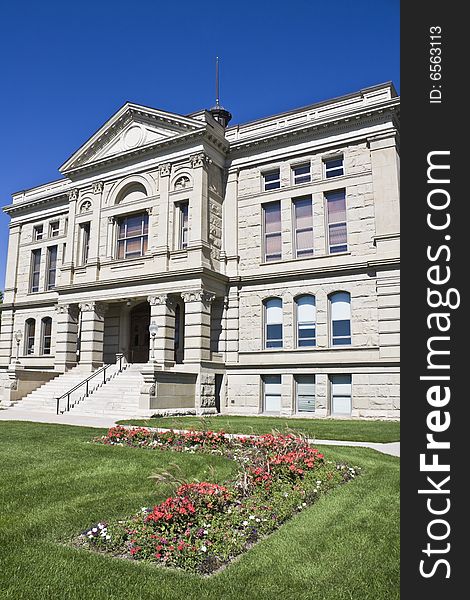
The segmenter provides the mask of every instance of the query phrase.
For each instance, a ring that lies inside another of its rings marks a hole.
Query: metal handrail
[[[61,412],[70,411],[70,395],[75,391],[81,387],[85,385],[85,394],[80,400],[84,399],[90,395],[89,390],[89,383],[92,379],[98,375],[103,374],[103,385],[107,383],[106,376],[106,370],[112,366],[119,365],[118,369],[115,374],[122,372],[123,368],[123,353],[117,356],[116,363],[112,363],[104,365],[97,370],[84,380],[75,386],[59,397],[56,398],[56,413],[58,416],[60,407],[60,402],[63,398],[67,397],[67,407]]]

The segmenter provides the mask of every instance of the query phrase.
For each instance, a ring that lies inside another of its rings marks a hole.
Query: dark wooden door
[[[148,362],[149,358],[149,354],[150,336],[149,332],[150,318],[150,307],[148,303],[143,303],[138,305],[131,311],[130,326],[130,358],[131,362],[138,363]]]

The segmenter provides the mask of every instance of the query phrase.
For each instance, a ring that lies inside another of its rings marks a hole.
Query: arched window
[[[331,344],[334,346],[351,344],[351,317],[350,294],[346,292],[337,292],[329,295],[330,301],[331,330]]]
[[[51,354],[51,349],[52,327],[52,320],[49,316],[42,319],[41,326],[41,354],[46,355]]]
[[[295,299],[296,309],[297,333],[297,347],[311,347],[316,345],[316,308],[315,297],[311,295],[303,295]]]
[[[31,318],[26,320],[25,327],[25,354],[30,355],[34,354],[35,334],[35,319]]]
[[[283,336],[282,299],[278,298],[272,298],[265,301],[265,348],[282,348],[283,342]]]

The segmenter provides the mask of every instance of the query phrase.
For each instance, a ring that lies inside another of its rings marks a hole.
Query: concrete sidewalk
[[[22,411],[16,407],[16,408],[0,410],[0,421],[25,421],[56,424],[62,424],[100,428],[109,428],[116,424],[116,419],[111,416],[93,417],[70,413],[59,415],[38,412]],[[400,442],[384,443],[379,443],[355,441],[350,441],[326,440],[316,439],[311,441],[316,444],[321,445],[349,446],[370,448],[382,453],[398,457],[400,456]],[[168,430],[163,428],[151,428],[161,431]]]

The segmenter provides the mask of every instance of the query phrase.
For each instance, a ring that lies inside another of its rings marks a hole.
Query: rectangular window
[[[90,226],[91,226],[90,222],[80,224],[80,265],[86,265],[89,255],[90,233]]]
[[[295,378],[296,402],[296,412],[315,412],[315,375],[297,375]]]
[[[311,182],[311,176],[310,163],[303,163],[305,164],[296,165],[292,167],[293,181],[294,185]]]
[[[133,215],[126,217],[119,221],[118,226],[117,256],[119,259],[140,257],[144,255],[147,249],[148,241],[148,213]]]
[[[346,211],[346,198],[345,189],[325,193],[327,207],[328,231],[329,254],[347,252],[347,234]]]
[[[47,248],[47,278],[46,289],[49,290],[54,289],[56,285],[57,254],[58,248],[57,246],[52,246]]]
[[[263,386],[263,412],[272,413],[280,413],[281,405],[281,375],[266,375],[262,376]]]
[[[313,256],[314,252],[313,245],[313,213],[312,198],[310,197],[298,198],[293,201],[294,211],[294,237],[296,258],[301,258],[309,256]]]
[[[38,292],[39,290],[40,273],[41,255],[41,249],[32,250],[31,261],[30,289],[30,292]]]
[[[350,415],[352,407],[352,375],[330,375],[331,405],[331,415]]]
[[[264,248],[265,260],[266,262],[271,261],[280,260],[282,255],[281,246],[281,203],[279,202],[268,203],[263,205],[264,217],[264,229],[265,241]]]
[[[57,237],[59,234],[59,221],[53,221],[55,222],[50,222],[49,227],[49,237]]]
[[[34,227],[33,232],[33,241],[39,241],[43,239],[44,232],[43,231],[43,226],[42,224]]]
[[[276,169],[263,173],[264,190],[266,191],[280,188],[280,169]]]
[[[336,177],[344,175],[343,161],[343,157],[335,157],[337,158],[328,159],[324,161],[325,171],[325,177],[328,178]]]
[[[177,206],[178,208],[179,231],[178,238],[178,249],[186,249],[188,245],[188,228],[189,206],[189,201],[179,203]]]

